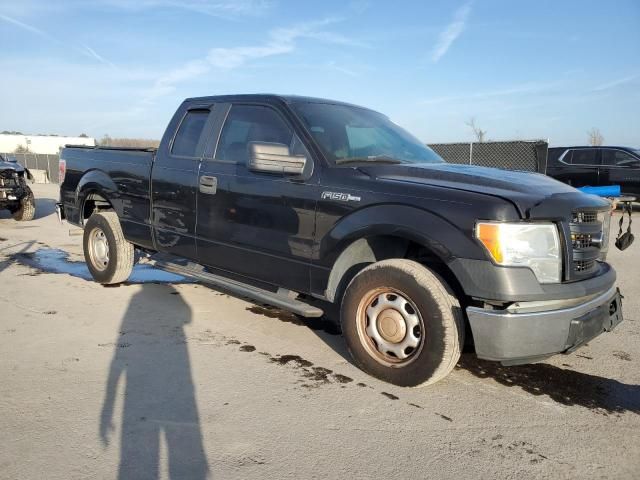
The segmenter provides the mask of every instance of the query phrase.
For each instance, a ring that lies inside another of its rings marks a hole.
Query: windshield
[[[399,163],[440,163],[445,162],[435,152],[382,114],[361,108],[342,105],[298,102],[291,105],[305,124],[325,155],[331,162],[339,164],[349,161],[373,161],[388,162],[391,158]]]

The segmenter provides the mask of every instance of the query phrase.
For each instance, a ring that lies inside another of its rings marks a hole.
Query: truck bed
[[[151,200],[150,195],[150,173],[156,152],[155,148],[90,147],[84,146],[66,146],[61,153],[60,160],[66,162],[66,170],[65,179],[61,186],[60,200],[64,207],[66,218],[70,223],[81,226],[88,213],[82,210],[91,207],[92,185],[96,184],[96,190],[109,188],[109,201],[119,216],[125,230],[130,234],[130,238],[135,238],[143,244],[151,244],[151,231],[149,225]]]

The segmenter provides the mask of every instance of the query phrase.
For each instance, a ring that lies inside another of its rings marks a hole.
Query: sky
[[[46,134],[160,138],[176,107],[187,97],[235,93],[273,93],[306,95],[345,101],[377,109],[427,143],[465,141],[475,138],[467,124],[472,117],[490,140],[525,139],[548,139],[552,145],[586,144],[588,129],[599,128],[607,144],[640,146],[640,0],[521,0],[384,1],[364,0],[324,0],[320,2],[280,0],[0,0],[0,130]]]

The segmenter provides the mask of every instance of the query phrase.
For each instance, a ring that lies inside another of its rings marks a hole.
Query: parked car
[[[35,202],[33,193],[26,181],[32,178],[28,170],[19,164],[13,156],[6,159],[0,155],[0,209],[7,209],[12,215],[15,220],[22,221],[33,220],[35,213]]]
[[[554,147],[548,149],[547,174],[563,182],[576,187],[589,186],[601,186],[620,185],[622,194],[640,199],[640,149],[612,146],[590,147],[581,147]]]
[[[378,112],[344,103],[312,98],[269,95],[240,95],[186,99],[169,123],[158,150],[72,147],[61,150],[60,215],[84,229],[83,246],[88,267],[97,281],[106,284],[125,282],[133,268],[135,249],[152,254],[156,265],[307,317],[322,316],[324,306],[338,305],[342,330],[355,364],[384,381],[406,386],[432,383],[446,376],[457,363],[466,335],[480,358],[511,364],[532,362],[562,352],[570,352],[623,320],[615,271],[604,259],[609,245],[609,203],[543,175],[445,163],[436,153]]]

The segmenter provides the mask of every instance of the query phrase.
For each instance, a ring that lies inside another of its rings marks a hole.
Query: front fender
[[[417,243],[426,247],[446,263],[459,256],[467,258],[484,259],[485,257],[480,247],[472,238],[475,219],[470,218],[467,225],[455,225],[438,214],[416,207],[394,204],[383,204],[366,207],[350,214],[336,223],[320,242],[318,256],[323,266],[330,268],[344,249],[356,239],[383,235],[400,237]]]

